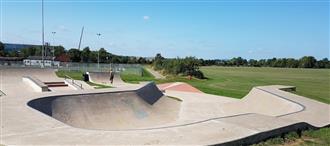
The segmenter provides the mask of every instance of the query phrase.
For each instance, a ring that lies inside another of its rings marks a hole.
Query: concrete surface
[[[89,75],[90,81],[101,84],[113,86],[111,87],[124,87],[130,85],[121,80],[120,75],[116,73],[115,73],[113,82],[111,85],[110,80],[110,73],[106,72],[90,72]]]
[[[150,83],[137,90],[121,92],[100,93],[94,94],[53,96],[44,98],[35,99],[28,102],[29,106],[43,113],[71,126],[88,129],[114,130],[127,129],[131,129],[165,124],[174,121],[177,117],[181,102],[167,97],[162,94],[153,83]],[[143,92],[153,93],[152,96],[144,94],[140,94]],[[158,101],[155,103],[149,103],[150,99],[152,101]],[[171,112],[164,110],[165,109],[171,109]]]
[[[186,83],[180,82],[177,82],[173,83],[166,83],[157,85],[158,88],[163,91],[169,90],[176,91],[192,92],[200,93],[204,93],[203,92],[192,86]]]
[[[241,100],[220,96],[211,95],[203,93],[170,90],[166,90],[164,95],[179,98],[183,101],[179,103],[171,99],[165,102],[162,102],[163,97],[158,101],[151,108],[135,98],[131,107],[119,106],[117,112],[109,109],[117,109],[114,106],[126,104],[120,99],[126,99],[135,95],[119,96],[115,99],[104,101],[108,96],[96,96],[97,102],[88,100],[85,102],[93,105],[84,105],[78,110],[83,110],[93,116],[86,116],[82,121],[92,124],[100,118],[102,119],[103,112],[89,110],[91,106],[96,109],[98,106],[115,116],[106,120],[126,119],[138,121],[134,114],[124,110],[132,110],[135,106],[146,111],[154,112],[148,121],[148,124],[143,125],[145,121],[135,125],[126,121],[121,127],[113,125],[113,127],[101,128],[103,130],[92,130],[100,128],[94,127],[90,128],[78,126],[74,127],[64,123],[28,106],[27,103],[32,100],[44,97],[70,95],[83,96],[83,94],[110,93],[114,94],[137,90],[145,85],[131,86],[125,86],[114,88],[103,89],[69,90],[53,91],[45,93],[36,93],[22,83],[21,76],[28,74],[36,76],[42,81],[50,81],[63,80],[56,77],[53,70],[41,70],[33,69],[29,70],[15,69],[1,69],[0,71],[3,76],[2,86],[1,90],[5,92],[7,96],[1,96],[1,139],[0,143],[8,145],[93,145],[144,144],[181,145],[188,144],[200,145],[223,144],[233,145],[253,143],[275,135],[294,130],[299,130],[309,128],[318,128],[330,125],[330,106],[311,99],[280,90],[280,89],[289,87],[279,85],[255,87]],[[58,113],[64,113],[70,110],[60,107],[67,103],[65,100],[53,105],[58,107]],[[149,110],[153,108],[160,108],[157,110]],[[164,120],[165,115],[170,116]],[[124,117],[119,117],[121,112]],[[119,104],[112,104],[115,102],[119,102]],[[177,104],[169,103],[173,102]]]

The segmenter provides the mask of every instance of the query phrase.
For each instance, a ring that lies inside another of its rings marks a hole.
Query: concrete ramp
[[[299,104],[298,104],[278,95],[266,91],[260,88],[256,87],[254,87],[243,99],[237,102],[234,102],[223,105],[223,110],[227,113],[235,114],[244,113],[257,113],[270,116],[280,116],[286,114],[294,113],[302,110],[304,107]]]
[[[50,97],[36,99],[29,102],[28,105],[62,122],[75,127],[89,129],[112,130],[119,130],[144,128],[153,127],[166,124],[175,121],[177,118],[181,102],[167,97],[162,94],[155,85],[154,83],[150,83],[145,86],[137,90],[133,91],[114,92],[106,93],[99,93],[79,95],[70,95]]]
[[[110,83],[110,73],[108,72],[90,72],[89,75],[91,81],[97,83],[101,84],[110,85],[114,87],[118,87],[127,86],[127,84],[123,81],[121,79],[119,74],[115,73],[114,77],[113,84]]]
[[[163,95],[163,93],[158,89],[156,85],[152,82],[147,84],[143,87],[136,91],[137,95],[141,98],[146,102],[152,105],[160,99]]]

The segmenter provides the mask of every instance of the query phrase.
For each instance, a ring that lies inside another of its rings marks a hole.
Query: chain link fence
[[[95,63],[82,63],[66,62],[62,62],[61,61],[60,66],[44,66],[44,68],[50,68],[67,71],[73,71],[92,72],[110,72],[110,70],[111,70],[117,73],[124,71],[127,73],[134,74],[142,76],[143,72],[143,66],[139,64],[111,64],[99,63],[101,64]],[[35,66],[26,65],[21,61],[0,61],[0,68],[11,67],[33,68],[40,68],[42,67],[37,65]]]

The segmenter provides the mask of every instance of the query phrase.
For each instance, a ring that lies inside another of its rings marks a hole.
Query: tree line
[[[177,74],[178,73],[182,73],[186,74],[189,72],[195,72],[197,66],[209,66],[213,65],[220,66],[236,66],[259,67],[271,67],[294,68],[330,68],[330,61],[326,58],[319,60],[316,59],[312,56],[305,56],[299,59],[289,58],[282,58],[260,59],[259,60],[253,59],[248,60],[241,57],[235,57],[231,59],[214,59],[210,60],[198,59],[194,57],[179,58],[171,59],[166,59],[159,54],[157,54],[154,60],[149,60],[143,57],[123,56],[113,54],[102,48],[97,51],[93,51],[88,47],[86,47],[81,50],[74,48],[67,50],[62,46],[54,46],[54,54],[53,52],[53,47],[47,46],[49,47],[45,47],[45,54],[48,56],[52,56],[53,54],[57,57],[64,55],[68,57],[71,62],[97,63],[99,54],[99,59],[100,63],[114,63],[145,64],[149,64],[153,63],[156,69],[165,68],[165,72]],[[11,57],[20,57],[25,58],[29,56],[41,56],[41,46],[35,46],[27,48],[24,48],[19,51],[11,51],[9,52],[4,50],[4,46],[0,41],[0,56]],[[177,64],[180,67],[176,67]],[[181,68],[188,68],[188,72],[187,69]]]
[[[269,67],[290,68],[330,68],[330,61],[326,58],[319,60],[316,59],[312,56],[305,56],[299,59],[289,58],[282,58],[262,59],[259,60],[251,59],[248,60],[241,57],[235,57],[231,59],[227,60],[213,59],[215,60],[206,60],[200,59],[202,63],[201,64],[201,65],[206,66],[216,65],[217,66],[237,66],[258,67]]]
[[[76,62],[93,63],[97,63],[99,57],[99,62],[102,63],[114,63],[133,64],[150,64],[151,62],[151,60],[147,60],[147,59],[143,57],[127,56],[116,55],[108,52],[108,51],[103,48],[101,48],[97,51],[92,51],[89,47],[85,47],[85,48],[81,50],[73,48],[71,49],[66,52],[72,62]]]
[[[44,50],[46,56],[53,56],[57,57],[61,56],[65,56],[72,62],[93,63],[97,63],[99,57],[99,62],[102,63],[113,63],[134,64],[151,64],[151,60],[147,60],[146,58],[142,57],[126,56],[116,55],[108,52],[104,48],[100,48],[98,51],[92,50],[88,47],[86,47],[81,50],[74,48],[67,50],[62,46],[46,46]],[[6,51],[4,50],[4,46],[0,41],[0,56],[7,57],[20,57],[25,58],[29,56],[41,56],[41,46],[32,46],[28,48],[24,48],[19,51]]]
[[[165,74],[179,75],[190,76],[194,76],[201,79],[206,78],[203,74],[199,69],[200,66],[214,66],[212,65],[221,66],[234,66],[257,67],[268,67],[291,68],[330,68],[330,61],[326,58],[319,60],[316,59],[312,56],[305,56],[299,59],[287,58],[283,58],[261,59],[260,60],[250,59],[248,60],[241,57],[235,57],[231,59],[227,60],[214,59],[212,60],[197,59],[196,57],[174,58],[165,58],[160,55],[162,54],[157,54],[153,61],[152,65],[154,69],[159,71]]]

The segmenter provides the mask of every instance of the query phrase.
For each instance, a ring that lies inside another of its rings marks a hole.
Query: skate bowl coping
[[[28,106],[70,126],[78,128],[98,130],[124,130],[136,128],[144,128],[162,125],[176,120],[180,109],[180,102],[166,97],[159,90],[154,83],[148,83],[148,84],[136,90],[110,92],[64,95],[44,97],[35,99],[28,102]],[[171,109],[170,111],[165,109]]]

